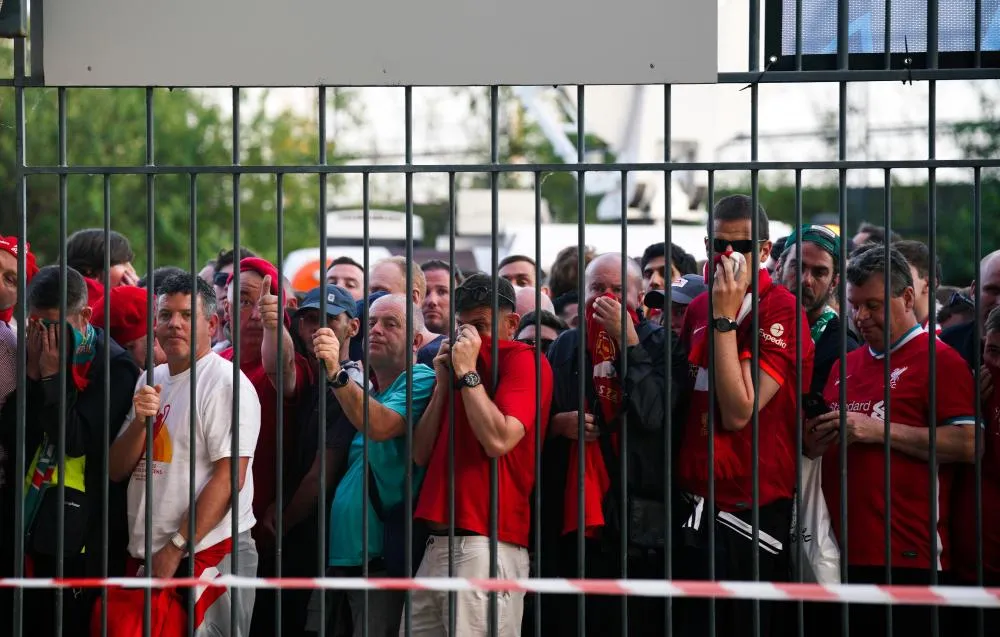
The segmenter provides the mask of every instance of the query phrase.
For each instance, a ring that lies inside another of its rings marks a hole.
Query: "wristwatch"
[[[341,368],[341,369],[331,382],[331,386],[335,389],[344,388],[350,381],[350,377],[346,369]]]
[[[171,544],[176,548],[181,551],[186,552],[188,547],[187,539],[180,533],[176,532],[170,539]]]
[[[713,324],[716,331],[723,332],[735,331],[738,327],[738,323],[730,317],[718,317],[713,320]]]
[[[461,377],[456,384],[456,389],[475,388],[481,384],[481,377],[476,371],[470,371]]]

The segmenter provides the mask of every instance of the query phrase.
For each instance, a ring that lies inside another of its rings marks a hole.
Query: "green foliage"
[[[100,167],[143,166],[146,162],[145,89],[66,89],[66,147],[68,164]],[[153,102],[155,164],[163,166],[226,166],[232,162],[233,123],[230,113],[203,91],[155,89]],[[270,114],[263,108],[267,92],[247,98],[244,91],[240,137],[240,163],[247,165],[313,164],[318,158],[318,128],[315,119],[288,111]],[[152,179],[155,265],[190,264],[191,179],[190,175],[161,175]],[[196,180],[197,232],[197,263],[202,263],[222,249],[233,245],[234,177],[222,174],[201,174]],[[241,243],[272,260],[277,254],[276,177],[267,175],[243,175],[239,180]],[[41,263],[54,262],[58,255],[60,231],[60,179],[53,175],[29,176],[27,207],[28,238]],[[284,251],[317,245],[320,181],[317,175],[289,175],[284,180]],[[54,166],[59,164],[58,90],[33,88],[25,90],[27,165]],[[111,176],[111,228],[130,237],[140,272],[146,268],[147,177],[137,175]],[[0,232],[14,234],[18,225],[15,167],[15,108],[13,88],[0,89]],[[104,214],[104,177],[76,174],[66,179],[67,234],[84,227],[103,227]],[[12,56],[10,48],[0,45],[0,70],[9,68]],[[337,92],[340,108],[352,99],[348,91]],[[328,143],[329,161],[336,163],[334,144]],[[331,175],[327,188],[334,189],[340,181]]]

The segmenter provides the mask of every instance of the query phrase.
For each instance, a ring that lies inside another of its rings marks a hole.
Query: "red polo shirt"
[[[534,349],[525,344],[513,341],[498,341],[498,370],[499,380],[493,402],[502,414],[516,418],[525,428],[524,435],[511,451],[497,459],[498,473],[498,541],[528,547],[531,520],[530,495],[535,483],[536,373]],[[489,536],[490,459],[468,424],[461,390],[455,390],[455,527],[485,536]],[[445,525],[449,523],[448,504],[448,469],[449,413],[445,408],[424,479],[414,517]],[[552,396],[552,371],[544,355],[541,359],[541,436],[544,440]],[[490,342],[485,337],[476,367],[487,390],[491,388]]]

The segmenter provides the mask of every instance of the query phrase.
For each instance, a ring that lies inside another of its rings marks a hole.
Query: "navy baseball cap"
[[[345,312],[351,319],[358,317],[355,300],[346,290],[339,286],[328,284],[326,288],[327,293],[326,310],[329,317],[335,317]],[[321,303],[321,288],[317,287],[309,291],[299,306],[299,310],[312,309],[320,309]]]
[[[682,276],[679,280],[672,283],[670,290],[672,304],[677,305],[688,305],[698,296],[708,289],[702,275],[690,274]],[[645,294],[643,302],[646,307],[653,309],[662,309],[665,304],[664,292],[660,290],[651,290]]]

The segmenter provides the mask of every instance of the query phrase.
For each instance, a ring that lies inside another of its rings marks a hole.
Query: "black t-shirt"
[[[439,351],[441,344],[446,337],[445,335],[439,335],[439,336],[422,347],[418,350],[416,363],[423,364],[433,368],[433,360]]]
[[[342,450],[346,453],[357,430],[344,415],[341,406],[330,385],[322,379],[312,385],[303,393],[302,402],[297,412],[298,441],[291,467],[286,471],[285,490],[286,502],[294,494],[300,483],[312,466],[319,449],[319,392],[321,387],[326,387],[326,412],[325,423],[327,448]],[[340,364],[347,370],[355,382],[361,382],[363,377],[360,364],[355,362],[345,361]]]
[[[810,392],[822,394],[825,387],[834,362],[840,358],[840,318],[836,317],[830,320],[820,338],[815,344],[813,374]],[[859,348],[859,343],[851,331],[847,330],[845,342],[845,354]]]

